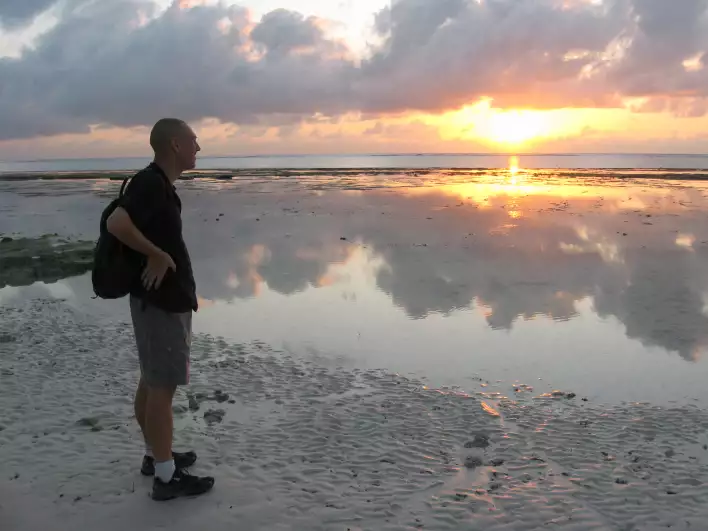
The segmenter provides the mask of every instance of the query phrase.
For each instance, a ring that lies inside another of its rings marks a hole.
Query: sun
[[[480,135],[496,143],[516,146],[535,139],[548,136],[552,128],[546,116],[538,111],[528,111],[510,110],[491,114],[478,125],[477,129]]]
[[[466,106],[458,110],[447,113],[441,117],[438,124],[445,136],[453,138],[462,138],[502,146],[510,151],[541,142],[573,136],[581,133],[586,121],[583,116],[566,109],[548,110],[520,109],[506,109],[493,108],[490,100],[485,99],[475,104]]]

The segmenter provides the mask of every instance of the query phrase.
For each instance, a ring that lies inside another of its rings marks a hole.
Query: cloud
[[[330,118],[356,112],[371,118],[408,111],[438,113],[490,97],[498,107],[621,107],[625,96],[645,98],[644,109],[660,109],[687,117],[705,114],[708,82],[702,56],[708,49],[707,0],[688,0],[670,3],[658,0],[399,0],[376,15],[376,44],[360,59],[342,42],[329,35],[325,21],[280,8],[255,21],[248,10],[234,5],[176,2],[162,11],[150,0],[75,0],[64,2],[60,20],[19,57],[0,59],[0,140],[85,132],[94,124],[122,127],[145,126],[166,115],[176,115],[192,122],[211,118],[242,125],[271,124],[274,119],[285,125],[307,122],[316,116]],[[25,21],[53,4],[49,1],[2,2],[0,18],[5,24]]]
[[[9,29],[13,29],[26,24],[38,15],[47,10],[57,2],[57,0],[3,0],[0,3],[0,27],[4,26]]]
[[[634,0],[632,12],[635,23],[631,28],[632,38],[623,53],[622,60],[615,63],[606,74],[606,83],[625,96],[651,98],[645,105],[652,106],[652,99],[658,100],[657,106],[683,116],[705,115],[705,102],[701,101],[708,95],[708,75],[704,67],[703,57],[708,50],[708,0],[686,0],[679,2],[664,2],[660,0]],[[688,97],[688,103],[681,102]]]
[[[17,59],[0,59],[0,79],[9,80],[0,87],[0,140],[55,133],[88,131],[89,124],[107,124],[126,127],[150,124],[163,115],[177,115],[191,121],[212,117],[239,123],[255,123],[259,117],[276,114],[305,116],[319,110],[336,114],[346,107],[341,104],[351,66],[349,62],[324,56],[333,49],[313,20],[282,11],[271,13],[248,34],[252,23],[246,10],[235,6],[198,6],[184,10],[176,4],[157,16],[152,3],[136,0],[92,2],[73,11],[38,41],[36,48]],[[37,116],[47,116],[46,123],[38,123]],[[259,55],[258,44],[265,48],[265,54]]]
[[[252,31],[251,36],[253,42],[264,46],[269,54],[280,55],[286,55],[291,52],[300,49],[310,49],[315,48],[323,42],[321,31],[316,24],[316,19],[312,17],[306,21],[303,16],[298,13],[284,9],[278,9],[265,15],[259,25]]]

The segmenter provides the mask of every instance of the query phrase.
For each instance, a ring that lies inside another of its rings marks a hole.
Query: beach
[[[120,179],[77,174],[36,176],[19,172],[0,180],[0,441],[4,454],[0,479],[0,513],[8,529],[168,529],[329,530],[618,530],[699,529],[708,514],[708,364],[708,185],[702,169],[679,170],[391,169],[212,171],[176,183],[183,203],[185,239],[192,255],[200,306],[195,318],[190,386],[178,391],[175,407],[175,450],[194,449],[200,457],[192,471],[217,477],[214,492],[198,499],[157,504],[147,497],[152,481],[138,474],[143,445],[131,408],[138,368],[127,302],[92,299],[89,259],[101,211],[120,188]]]

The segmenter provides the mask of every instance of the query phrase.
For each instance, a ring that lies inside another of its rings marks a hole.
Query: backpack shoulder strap
[[[128,182],[130,179],[130,177],[127,177],[124,179],[119,192],[119,197],[121,197],[124,195],[124,191]]]

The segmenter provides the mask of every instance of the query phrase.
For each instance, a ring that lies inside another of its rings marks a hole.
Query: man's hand
[[[176,272],[176,266],[170,255],[165,252],[161,251],[160,252],[149,255],[147,264],[141,276],[143,284],[146,290],[155,289],[159,288],[169,268]]]
[[[142,234],[133,223],[129,215],[122,207],[117,207],[107,221],[107,230],[126,245],[136,251],[148,257],[148,262],[141,276],[143,284],[147,290],[159,288],[168,269],[176,270],[176,266],[171,256],[157,247]]]

